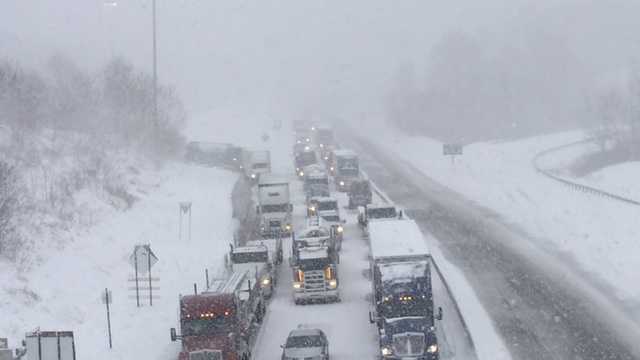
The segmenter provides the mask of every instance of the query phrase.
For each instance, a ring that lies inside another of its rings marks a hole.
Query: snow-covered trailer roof
[[[264,245],[260,245],[256,244],[257,245],[250,245],[238,247],[234,247],[233,249],[233,253],[246,253],[263,252],[268,251],[268,247]]]
[[[341,150],[336,150],[333,152],[336,157],[353,158],[357,157],[357,155],[354,151],[347,149],[339,149]]]
[[[260,176],[259,182],[259,186],[279,185],[284,184],[289,184],[289,181],[277,175],[271,174],[265,174]]]
[[[407,219],[399,220],[377,222],[370,222],[368,226],[371,256],[374,261],[396,258],[400,259],[411,258],[426,258],[431,255],[423,234],[414,220]]]
[[[244,282],[246,278],[247,274],[247,270],[242,270],[231,273],[228,278],[222,279],[215,279],[211,282],[210,287],[208,292],[203,293],[203,295],[224,294],[232,294],[236,291],[249,286],[245,286]]]

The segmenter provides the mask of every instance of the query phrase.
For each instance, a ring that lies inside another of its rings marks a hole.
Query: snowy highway
[[[425,229],[431,231],[438,239],[438,245],[448,259],[462,270],[487,310],[514,359],[536,360],[561,359],[637,359],[637,346],[634,342],[637,326],[628,322],[625,316],[616,312],[617,307],[591,285],[580,280],[566,267],[531,245],[526,239],[526,235],[514,225],[505,223],[493,212],[472,203],[396,158],[392,159],[370,142],[360,139],[349,143],[359,151],[365,171],[391,199],[408,209],[408,213]]]
[[[291,246],[291,238],[284,239],[285,262],[280,266],[276,291],[267,308],[267,313],[254,346],[253,358],[257,360],[280,359],[282,351],[280,347],[285,341],[288,333],[299,325],[307,325],[320,328],[327,333],[330,344],[329,348],[332,359],[379,359],[378,335],[375,326],[369,323],[368,313],[370,304],[371,286],[369,275],[369,249],[368,242],[357,225],[357,211],[347,209],[347,195],[333,190],[331,195],[338,199],[342,216],[346,220],[344,238],[340,255],[339,273],[340,279],[341,301],[337,303],[301,305],[295,305],[292,298],[292,274],[286,259],[290,256]],[[451,295],[439,273],[434,270],[432,276],[435,306],[442,307],[445,315],[443,320],[436,325],[441,348],[441,359],[476,360],[477,356],[469,333],[459,315],[456,302]],[[281,142],[270,149],[275,159],[274,165],[280,175],[288,174],[294,208],[293,221],[295,230],[302,230],[306,221],[306,209],[302,184],[291,172],[292,160],[287,148]],[[379,203],[387,200],[375,193],[374,202]]]
[[[301,324],[322,328],[329,340],[329,350],[332,359],[373,359],[378,353],[376,328],[370,324],[368,318],[368,303],[366,296],[370,291],[370,285],[364,274],[368,267],[366,242],[361,239],[360,232],[353,216],[347,215],[348,223],[345,227],[345,238],[340,254],[339,272],[342,302],[323,304],[295,305],[292,298],[292,276],[286,260],[281,266],[275,296],[270,302],[266,316],[254,349],[254,360],[279,360],[282,352],[280,345],[284,343],[289,332]],[[294,206],[294,223],[299,229],[304,223],[305,209],[300,182],[292,178],[292,187]],[[284,242],[285,258],[289,256],[291,247],[290,240]]]

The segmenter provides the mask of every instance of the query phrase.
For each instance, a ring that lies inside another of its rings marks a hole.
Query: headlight
[[[300,177],[304,176],[304,172],[302,171],[300,171],[299,174]]]
[[[329,157],[325,156],[324,159],[326,161],[330,160],[329,159]]]
[[[324,146],[324,144],[320,144],[320,148],[323,148]]]
[[[344,186],[345,184],[345,182],[344,181],[340,181],[339,184],[340,186]]]
[[[285,229],[288,231],[289,230],[291,230],[291,226],[292,225],[289,224],[285,225]]]
[[[344,230],[342,226],[338,226],[336,230],[337,230],[338,233],[343,233]]]
[[[315,212],[316,208],[314,206],[310,206],[312,207],[309,207],[309,209],[311,212]]]
[[[438,352],[438,346],[436,344],[432,344],[434,345],[430,345],[427,349],[427,352],[432,354]]]
[[[267,277],[262,280],[262,284],[263,286],[267,286],[271,283],[271,279],[268,277]]]
[[[253,179],[257,178],[256,177],[256,174],[253,174],[252,172],[251,177]]]
[[[330,167],[330,171],[334,171],[334,167]]]
[[[385,346],[381,348],[382,357],[383,356],[389,356],[393,354],[393,351],[391,347]]]
[[[333,289],[337,288],[337,280],[333,279],[331,280],[330,280],[328,284],[329,288]]]
[[[296,289],[300,289],[302,285],[300,284],[302,283],[296,282],[293,283],[293,288]]]

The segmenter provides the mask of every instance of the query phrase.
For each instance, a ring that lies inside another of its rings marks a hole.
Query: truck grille
[[[394,353],[400,356],[415,356],[424,354],[425,344],[425,339],[424,334],[416,333],[406,333],[408,334],[396,335],[393,336],[393,343]]]
[[[324,270],[313,270],[311,271],[305,271],[304,276],[304,288],[305,292],[325,292],[325,285]]]

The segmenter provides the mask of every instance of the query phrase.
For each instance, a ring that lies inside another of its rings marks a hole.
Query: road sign
[[[463,153],[463,145],[459,144],[443,144],[443,155],[462,155]]]
[[[130,264],[136,269],[137,274],[145,274],[149,272],[151,267],[157,263],[158,259],[151,249],[150,250],[150,245],[135,245],[134,250],[129,259]]]

